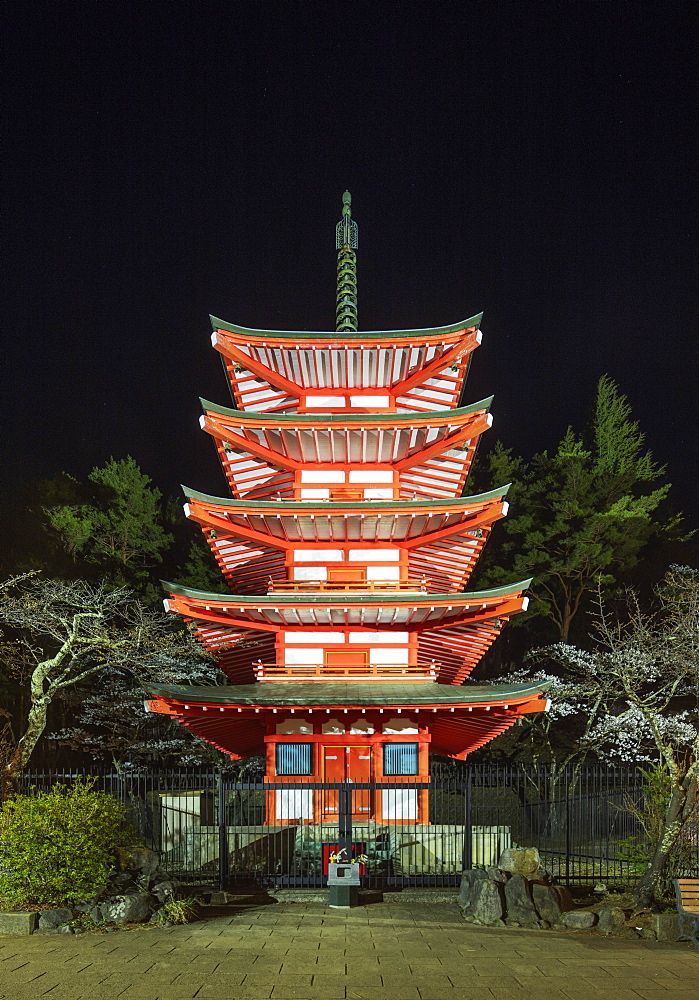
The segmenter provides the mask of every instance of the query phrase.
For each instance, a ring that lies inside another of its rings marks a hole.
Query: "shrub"
[[[154,922],[158,925],[163,926],[170,924],[184,924],[195,920],[198,912],[197,901],[194,897],[186,897],[179,899],[173,899],[166,902],[163,905],[157,912]]]
[[[98,895],[108,884],[108,872],[113,866],[113,849],[117,844],[134,842],[136,833],[126,823],[124,806],[110,795],[94,790],[95,779],[79,779],[71,786],[57,785],[49,791],[19,796],[3,804],[0,810],[0,904],[7,906],[37,905],[53,906]]]

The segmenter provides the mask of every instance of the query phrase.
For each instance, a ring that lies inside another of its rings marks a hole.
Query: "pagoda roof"
[[[429,590],[457,591],[463,588],[486,540],[493,522],[506,513],[505,496],[510,486],[479,495],[446,500],[329,502],[243,501],[215,497],[182,487],[189,501],[185,506],[186,515],[200,524],[223,574],[243,591],[265,592],[270,578],[286,578],[284,552],[302,544],[347,546],[386,542],[408,551],[410,579],[429,578]]]
[[[297,592],[266,595],[240,595],[205,592],[163,581],[163,587],[171,596],[165,603],[167,609],[214,628],[219,634],[216,644],[223,644],[226,636],[220,635],[221,629],[275,631],[297,627],[346,627],[415,630],[434,629],[444,625],[465,625],[470,627],[523,610],[527,602],[521,595],[531,583],[530,579],[506,586],[477,592],[455,593],[396,592],[360,593],[341,591],[313,595]]]
[[[492,418],[488,412],[492,396],[469,406],[450,410],[415,413],[387,413],[347,412],[340,414],[276,414],[234,410],[201,400],[206,412],[200,424],[216,441],[219,456],[233,492],[239,496],[282,496],[292,490],[291,478],[296,471],[313,464],[385,464],[400,474],[400,491],[433,497],[456,497],[461,495],[480,434],[491,426]]]
[[[489,410],[494,397],[492,395],[467,406],[441,411],[417,412],[379,412],[375,413],[357,412],[350,410],[340,413],[272,413],[237,410],[219,405],[200,397],[201,406],[205,411],[217,413],[235,420],[246,426],[268,426],[278,424],[293,424],[323,426],[348,424],[356,426],[371,425],[386,425],[391,426],[397,423],[419,426],[430,426],[459,423],[461,418],[477,412]]]
[[[360,683],[288,684],[274,682],[216,687],[193,687],[144,682],[143,687],[152,699],[146,704],[150,711],[171,716],[188,730],[236,759],[264,751],[265,713],[288,709],[304,712],[340,710],[346,713],[355,710],[365,715],[369,708],[379,712],[408,710],[428,714],[432,751],[461,759],[508,728],[524,715],[546,710],[545,683],[484,686],[450,686],[430,683],[364,685]]]
[[[437,338],[460,333],[470,328],[478,327],[484,314],[481,312],[465,320],[439,327],[400,330],[343,332],[331,331],[289,331],[248,328],[230,323],[211,315],[210,318],[213,330],[223,330],[249,340],[290,340],[298,344],[305,341],[314,342],[342,343],[346,341],[379,341],[414,340],[419,341],[429,338]]]
[[[225,705],[255,707],[300,707],[355,706],[359,707],[402,708],[408,706],[443,707],[476,705],[507,706],[527,701],[545,694],[546,684],[534,683],[503,685],[447,685],[430,682],[403,684],[397,682],[384,684],[347,683],[327,682],[322,684],[271,682],[243,685],[201,686],[172,685],[141,682],[144,689],[155,696],[191,705]]]
[[[333,516],[339,512],[364,513],[368,511],[384,513],[410,514],[417,513],[427,508],[447,513],[460,512],[470,506],[474,506],[492,500],[502,499],[510,489],[511,484],[483,493],[455,498],[423,499],[411,501],[375,500],[347,501],[334,501],[331,505],[324,501],[301,501],[297,502],[254,500],[247,499],[239,500],[226,497],[218,497],[203,493],[181,484],[181,489],[186,497],[244,512],[278,512],[290,516],[318,514],[325,516]]]
[[[353,407],[375,409],[378,401],[352,398],[358,393],[381,393],[384,408],[400,411],[427,411],[458,407],[472,352],[481,342],[480,315],[460,323],[423,331],[304,333],[280,331],[258,331],[223,323],[213,318],[212,344],[221,355],[236,405],[241,410],[294,412],[307,406],[317,410],[322,395],[324,409]]]

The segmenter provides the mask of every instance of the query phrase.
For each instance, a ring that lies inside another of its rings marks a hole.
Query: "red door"
[[[323,746],[323,781],[332,783],[349,781],[355,783],[366,783],[372,780],[372,746],[354,745],[352,746]],[[352,800],[352,814],[354,819],[368,818],[371,814],[372,792],[368,789],[358,789],[353,791]],[[323,817],[330,819],[338,816],[338,796],[336,791],[328,790],[323,793]]]

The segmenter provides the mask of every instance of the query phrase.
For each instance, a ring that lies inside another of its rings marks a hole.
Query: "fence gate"
[[[361,857],[361,875],[366,885],[457,885],[464,867],[471,864],[471,841],[465,834],[468,827],[468,788],[466,784],[337,782],[272,783],[255,784],[222,781],[219,792],[219,830],[220,884],[231,885],[254,882],[292,887],[325,886],[329,855],[342,852],[343,861]],[[494,837],[487,863],[494,863],[507,837]],[[422,795],[429,804],[429,821],[418,822],[418,799]]]

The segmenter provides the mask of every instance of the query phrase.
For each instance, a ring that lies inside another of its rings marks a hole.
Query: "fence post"
[[[226,816],[226,785],[220,772],[216,777],[218,789],[218,829],[219,851],[219,889],[223,890],[227,882],[229,872],[228,853],[228,842]]]
[[[344,860],[350,861],[352,857],[352,792],[351,785],[347,785],[340,788],[338,795],[339,816],[338,823],[338,843],[339,851],[345,850]]]
[[[571,828],[570,787],[569,774],[566,770],[565,777],[565,812],[566,822],[565,843],[566,859],[565,863],[566,869],[566,885],[570,884],[571,836]]]
[[[466,779],[466,785],[464,791],[464,826],[462,854],[462,870],[466,871],[472,869],[472,770],[469,765],[467,772]]]

